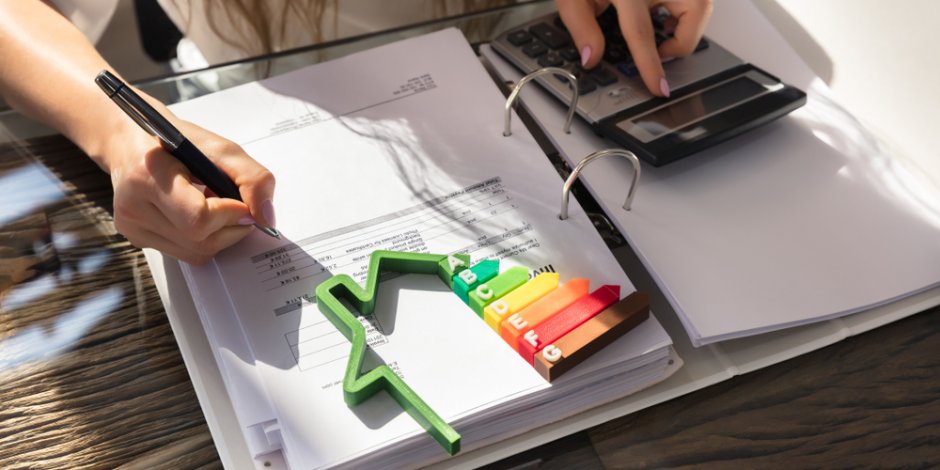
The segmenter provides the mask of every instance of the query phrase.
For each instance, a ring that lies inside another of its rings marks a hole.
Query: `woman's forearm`
[[[68,20],[48,5],[38,0],[0,0],[0,64],[0,95],[15,109],[56,129],[78,145],[104,169],[108,171],[108,163],[103,160],[103,148],[108,135],[118,127],[126,126],[128,121],[98,88],[94,81],[95,74],[109,66],[84,35]]]

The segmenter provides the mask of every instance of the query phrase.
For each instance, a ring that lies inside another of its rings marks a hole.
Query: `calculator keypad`
[[[593,123],[654,98],[646,88],[619,27],[615,9],[610,7],[597,18],[606,40],[602,59],[598,65],[587,71],[581,67],[581,55],[558,13],[534,20],[503,33],[491,44],[494,49],[525,73],[529,73],[545,67],[559,67],[569,71],[578,78],[580,95],[576,113]],[[692,55],[663,64],[672,90],[680,94],[684,86],[744,63],[718,44],[714,44],[703,38]],[[565,103],[569,102],[571,83],[563,77],[544,76],[535,80]],[[656,43],[660,44],[670,38],[674,29],[668,16],[654,14],[652,18]]]
[[[579,89],[582,96],[600,88],[617,82],[616,72],[627,78],[637,77],[639,72],[632,58],[625,40],[620,31],[614,8],[609,8],[597,18],[605,37],[605,48],[602,64],[590,70],[583,70],[580,65],[580,54],[560,17],[556,17],[530,26],[526,29],[518,29],[507,33],[506,40],[514,46],[519,47],[526,56],[536,60],[539,67],[562,67],[572,72],[579,80]],[[653,19],[655,36],[657,46],[671,37],[663,17],[654,15]],[[703,38],[697,46],[696,51],[708,48],[708,41]],[[557,79],[566,81],[562,76]]]
[[[526,75],[549,66],[562,68],[577,77],[578,97],[575,112],[600,135],[635,152],[639,158],[655,166],[660,166],[684,157],[789,113],[805,103],[806,94],[747,63],[718,43],[702,38],[691,55],[662,62],[662,68],[671,90],[669,99],[656,96],[647,89],[620,28],[616,12],[611,6],[597,18],[604,40],[604,51],[598,65],[586,71],[581,65],[579,51],[557,13],[534,19],[499,36],[491,43],[491,49]],[[571,82],[565,76],[540,74],[536,79],[542,88],[566,105],[572,101]],[[658,47],[673,37],[676,21],[664,8],[652,14],[653,40]],[[754,86],[742,92],[741,83],[750,83]],[[503,63],[495,58],[493,64],[499,70]],[[685,111],[689,106],[696,108],[693,114]]]

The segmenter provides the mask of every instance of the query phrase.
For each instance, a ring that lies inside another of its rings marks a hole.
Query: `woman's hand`
[[[99,89],[93,80],[99,71],[112,69],[77,28],[44,1],[0,1],[0,64],[17,64],[13,66],[0,66],[0,96],[17,110],[60,131],[76,144],[111,176],[114,190],[114,216],[117,229],[137,246],[155,248],[181,260],[196,264],[204,263],[221,250],[239,241],[251,231],[253,222],[271,227],[275,226],[273,204],[274,179],[270,172],[253,160],[237,145],[196,126],[177,119],[162,103],[138,91],[140,95],[177,127],[238,186],[244,202],[207,195],[192,185],[192,177],[182,164],[159,146],[158,141],[139,127]]]
[[[191,264],[204,264],[221,250],[238,242],[252,230],[255,222],[268,226],[275,226],[272,200],[275,183],[271,173],[252,159],[236,144],[190,123],[176,120],[177,127],[239,187],[244,202],[218,197],[193,185],[193,178],[183,164],[163,149],[156,140],[127,118],[127,125],[122,125],[103,147],[104,153],[97,161],[110,173],[114,190],[114,218],[117,230],[136,246],[153,248]],[[166,108],[160,111],[169,117]]]
[[[595,18],[612,4],[617,12],[621,30],[644,84],[653,95],[669,97],[670,89],[662,67],[662,60],[689,55],[695,50],[712,11],[712,0],[556,0],[561,17],[581,54],[582,65],[586,68],[592,68],[600,62],[604,53],[604,37]],[[664,6],[676,21],[674,36],[656,48],[650,10]]]

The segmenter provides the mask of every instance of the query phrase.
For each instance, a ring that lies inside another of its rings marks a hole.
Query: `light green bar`
[[[507,294],[527,281],[529,277],[529,272],[527,268],[520,266],[515,266],[476,287],[468,296],[468,304],[477,315],[482,318],[484,308],[492,302]],[[493,293],[489,297],[485,298],[481,294],[490,291]]]

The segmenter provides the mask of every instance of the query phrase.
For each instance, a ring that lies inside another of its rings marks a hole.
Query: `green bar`
[[[516,266],[509,269],[495,277],[477,286],[469,294],[469,299],[468,304],[477,315],[482,318],[484,308],[492,302],[507,294],[523,284],[529,279],[529,272],[527,268],[520,266]],[[492,291],[492,295],[485,299],[480,294],[485,291]]]
[[[495,277],[499,271],[499,264],[498,260],[484,259],[468,269],[470,270],[476,278],[472,283],[468,284],[459,272],[453,279],[453,290],[464,303],[470,302],[468,296],[471,290],[483,283]]]

